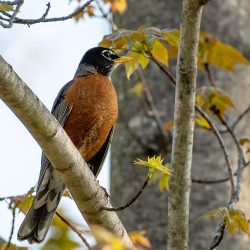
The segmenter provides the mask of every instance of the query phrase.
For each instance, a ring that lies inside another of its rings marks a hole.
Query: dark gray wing
[[[62,87],[57,96],[54,102],[51,113],[53,114],[56,119],[57,119],[61,126],[64,126],[65,122],[66,122],[69,115],[73,107],[67,104],[64,99],[66,93],[70,86],[72,85],[73,81],[71,81]],[[45,170],[49,167],[50,163],[45,154],[43,152],[42,154],[41,163],[41,167],[38,184],[38,189],[39,189],[42,179],[45,185],[46,181],[43,180],[46,171]],[[49,177],[49,172],[48,175]]]
[[[108,136],[105,142],[102,147],[94,157],[88,162],[90,165],[91,170],[92,170],[94,175],[97,177],[103,165],[105,159],[107,155],[109,147],[110,147],[111,142],[114,130],[114,126],[113,126],[110,131]]]

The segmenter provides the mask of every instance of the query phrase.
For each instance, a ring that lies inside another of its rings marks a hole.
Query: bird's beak
[[[115,63],[119,63],[119,64],[128,62],[134,60],[134,58],[133,57],[123,56],[121,57],[120,57],[114,60]]]

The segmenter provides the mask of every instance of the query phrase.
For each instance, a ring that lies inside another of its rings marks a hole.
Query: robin
[[[73,80],[66,84],[60,91],[54,102],[52,109],[52,113],[57,119],[92,170],[94,175],[97,176],[101,168],[107,153],[113,132],[118,113],[118,108],[116,92],[112,83],[109,77],[113,69],[119,64],[132,60],[130,57],[121,57],[108,48],[96,47],[87,51],[80,62]],[[31,243],[35,242],[39,243],[45,239],[47,233],[58,205],[66,187],[44,153],[42,153],[40,174],[38,182],[36,196],[32,205],[18,231],[18,240],[27,240]]]

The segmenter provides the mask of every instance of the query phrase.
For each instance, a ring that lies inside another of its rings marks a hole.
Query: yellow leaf
[[[88,5],[87,8],[87,12],[88,16],[91,16],[89,17],[94,16],[94,10],[95,10],[94,6],[90,5]]]
[[[233,47],[218,40],[210,34],[206,32],[201,32],[200,34],[199,55],[199,66],[203,65],[207,63],[218,67],[225,70],[234,71],[237,64],[249,65],[248,61],[238,50]]]
[[[168,121],[166,124],[165,122],[164,128],[167,132],[168,131],[172,129],[174,125],[174,121],[172,120]]]
[[[141,97],[142,94],[144,89],[144,85],[140,82],[136,83],[133,87],[129,89],[129,92],[134,94],[138,97]]]
[[[155,39],[152,45],[151,54],[152,52],[152,54],[157,60],[166,65],[168,65],[168,51],[166,47],[158,40]]]
[[[203,218],[208,219],[215,219],[219,218],[220,220],[223,219],[227,229],[229,233],[233,236],[234,236],[235,232],[235,230],[238,230],[250,236],[249,223],[245,216],[245,215],[240,209],[222,207],[217,209],[208,212],[208,213],[203,216]]]
[[[72,199],[70,192],[67,190],[66,190],[63,195],[64,197],[68,197],[68,198]]]
[[[0,3],[0,12],[4,12],[13,11],[13,7],[14,6],[10,5],[4,3]]]
[[[139,159],[138,158],[135,162],[134,160],[134,164],[141,166],[148,167],[149,169],[148,177],[149,176],[151,178],[154,171],[155,170],[156,170],[168,175],[171,175],[172,171],[171,169],[165,166],[163,166],[163,158],[162,160],[161,156],[155,156],[151,157],[148,157],[147,161]]]
[[[123,244],[122,239],[115,236],[108,231],[104,228],[100,226],[96,225],[91,225],[93,226],[90,226],[91,231],[93,234],[98,243],[104,243],[111,247],[112,250],[125,250],[125,248]]]
[[[21,247],[11,243],[8,248],[8,250],[28,250],[28,247]],[[0,250],[5,250],[7,246],[7,243],[2,243],[4,244],[0,244]]]
[[[226,207],[219,207],[219,208],[212,210],[208,211],[205,215],[202,216],[203,219],[220,219],[220,220],[225,218],[225,217],[229,215],[228,210]]]
[[[206,119],[204,118],[200,115],[196,113],[195,118],[195,124],[202,128],[209,129],[210,129],[210,126]]]
[[[125,12],[127,8],[127,1],[125,0],[104,0],[104,3],[110,3],[111,5],[112,12],[117,12],[121,14]]]
[[[132,242],[136,248],[138,250],[142,250],[146,248],[151,248],[152,246],[148,238],[146,238],[146,231],[144,230],[140,230],[142,231],[137,231],[131,232],[130,231],[129,236]]]
[[[246,144],[249,144],[250,143],[250,139],[248,138],[241,138],[239,141],[240,145],[244,146],[242,145]]]
[[[32,204],[34,197],[33,195],[28,195],[26,196],[17,196],[13,198],[12,198],[11,202],[15,204],[15,208],[16,206],[22,213],[27,214],[27,213],[29,210]]]
[[[162,192],[164,189],[167,191],[169,190],[169,184],[170,176],[166,174],[163,174],[160,179],[159,183],[159,187]]]
[[[198,89],[197,88],[196,98],[197,104],[203,108],[206,112],[211,114],[214,115],[218,114],[222,117],[226,111],[229,107],[231,108],[235,108],[235,106],[229,95],[222,90],[218,88],[212,87],[205,87],[205,86]]]

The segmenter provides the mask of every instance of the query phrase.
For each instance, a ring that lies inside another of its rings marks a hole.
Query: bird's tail
[[[54,215],[56,211],[58,205],[65,189],[64,183],[55,176],[51,168],[47,169],[43,176],[41,183],[38,189],[37,194],[32,205],[18,231],[18,239],[22,241],[23,240],[27,240],[31,243],[39,243],[44,240],[48,231]]]

